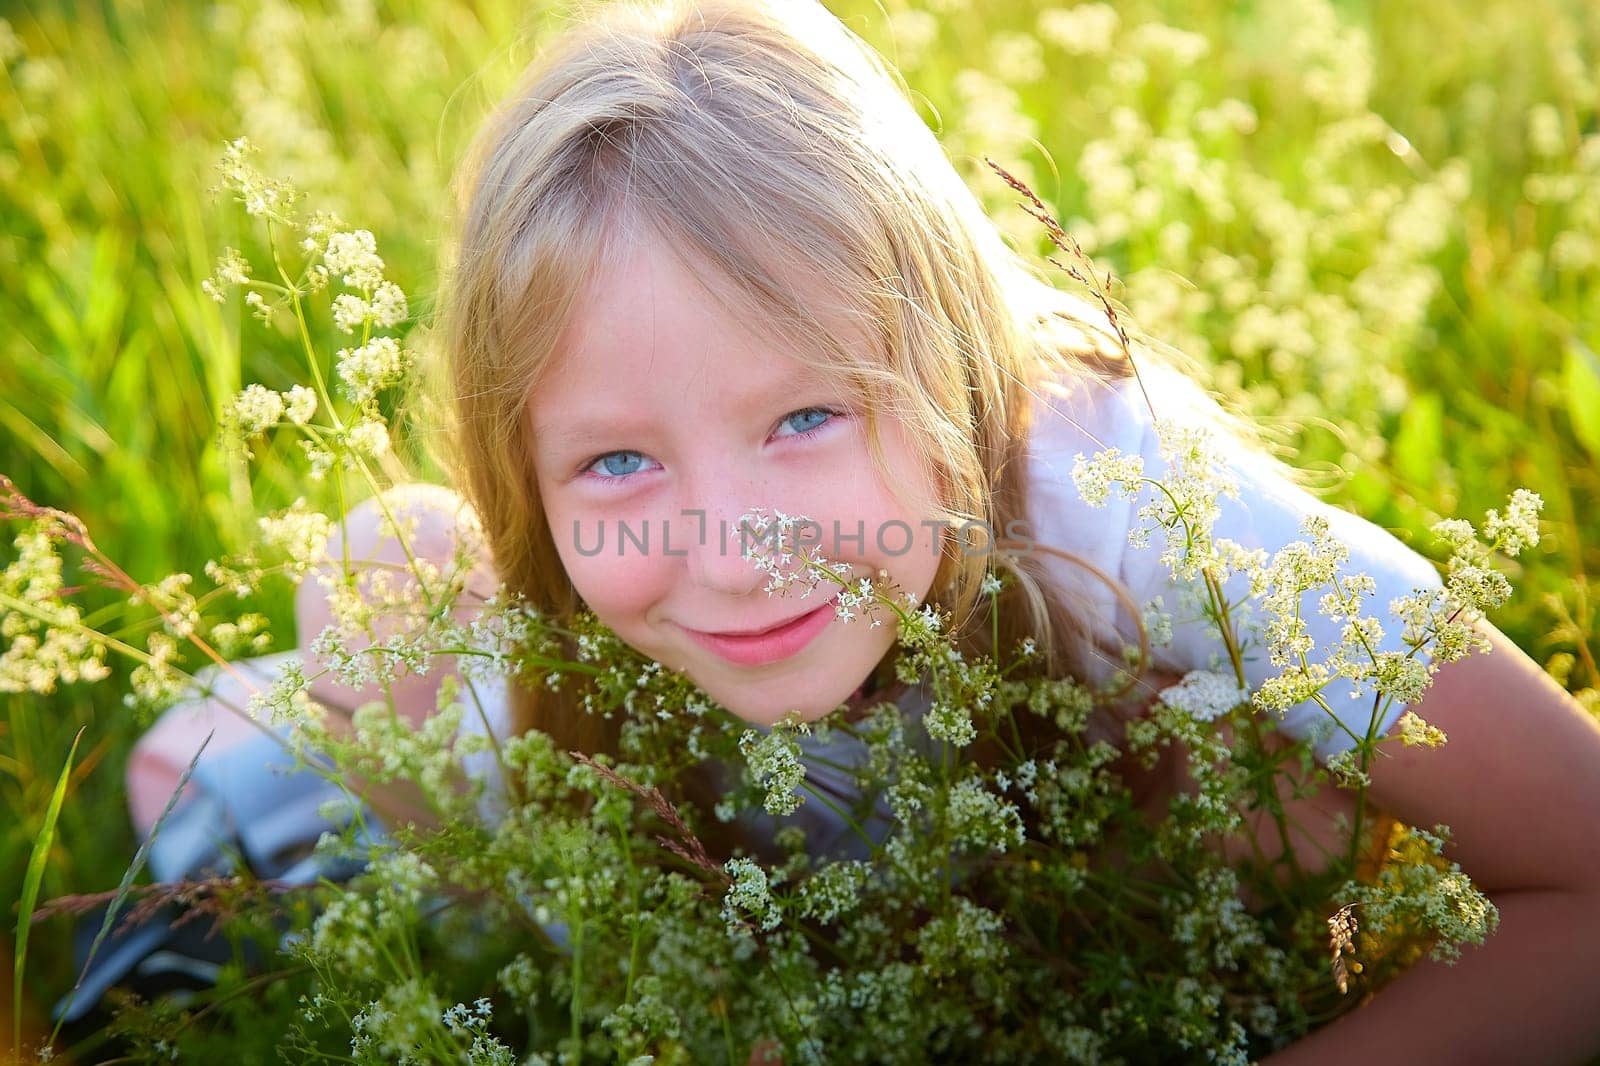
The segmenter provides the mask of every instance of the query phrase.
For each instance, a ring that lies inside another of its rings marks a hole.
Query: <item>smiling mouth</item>
[[[757,637],[770,634],[794,625],[799,622],[809,617],[824,606],[830,605],[838,595],[837,591],[832,597],[800,615],[791,618],[762,629],[739,631],[711,631],[695,630],[707,636],[735,639]]]
[[[833,623],[835,614],[833,597],[807,613],[764,630],[744,634],[713,633],[685,628],[686,632],[695,643],[729,663],[744,667],[762,667],[788,660],[807,647]]]

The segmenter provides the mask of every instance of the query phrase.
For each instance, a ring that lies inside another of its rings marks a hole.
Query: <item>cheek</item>
[[[658,559],[630,549],[619,557],[615,522],[607,518],[602,529],[599,518],[577,519],[557,505],[546,509],[557,551],[567,575],[579,597],[609,627],[626,637],[649,607],[659,599]]]

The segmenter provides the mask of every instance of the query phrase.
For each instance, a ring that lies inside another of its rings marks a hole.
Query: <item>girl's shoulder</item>
[[[1079,461],[1113,449],[1123,456],[1148,456],[1155,435],[1145,391],[1153,385],[1156,394],[1164,396],[1177,390],[1163,377],[1141,383],[1133,377],[1110,381],[1091,374],[1064,373],[1048,377],[1032,388],[1025,463],[1027,482],[1027,538],[1033,543],[1067,552],[1114,578],[1119,577],[1124,547],[1135,510],[1133,502],[1114,494],[1099,507],[1091,507],[1082,496],[1072,474]],[[1097,607],[1110,609],[1116,597],[1101,583],[1051,555],[1045,561],[1057,571],[1056,576],[1072,584]],[[1146,472],[1154,475],[1147,460]]]
[[[1085,502],[1072,475],[1077,459],[1111,448],[1140,459],[1144,478],[1168,483],[1173,470],[1162,450],[1156,417],[1204,429],[1223,425],[1219,407],[1198,385],[1177,371],[1159,367],[1138,379],[1052,383],[1037,391],[1028,451],[1030,532],[1033,542],[1067,550],[1123,585],[1148,620],[1167,615],[1171,637],[1152,650],[1155,666],[1180,674],[1213,668],[1229,674],[1220,635],[1204,613],[1204,589],[1199,580],[1180,582],[1162,557],[1170,551],[1167,534],[1140,511],[1157,500],[1157,491],[1147,484],[1131,499],[1113,491],[1097,508]],[[1219,474],[1233,489],[1206,498],[1217,507],[1211,537],[1270,558],[1294,541],[1311,542],[1306,520],[1319,517],[1346,554],[1341,571],[1371,576],[1374,588],[1364,601],[1363,614],[1382,616],[1393,598],[1443,587],[1435,566],[1386,528],[1319,498],[1297,483],[1284,464],[1253,445],[1220,431],[1214,438]],[[1137,626],[1112,588],[1070,562],[1046,555],[1045,567],[1086,606],[1088,623],[1110,639],[1137,645]],[[1316,753],[1324,759],[1354,743],[1310,702],[1290,709],[1279,726],[1292,735],[1312,737]],[[1304,591],[1300,613],[1320,659],[1343,641],[1343,626],[1318,610],[1324,587]],[[1252,689],[1277,673],[1247,603],[1240,624],[1246,647],[1243,666]],[[1331,707],[1349,708],[1355,703],[1356,687],[1346,679],[1337,679],[1324,696]],[[1239,571],[1221,589],[1229,603],[1244,604],[1250,599],[1249,574]],[[1407,652],[1400,625],[1389,618],[1376,651]],[[1379,728],[1386,729],[1405,707],[1394,703]],[[1351,730],[1365,733],[1367,722],[1352,710]]]

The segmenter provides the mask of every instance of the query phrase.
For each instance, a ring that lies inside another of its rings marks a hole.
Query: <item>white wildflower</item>
[[[375,325],[381,328],[392,328],[405,320],[409,314],[406,298],[399,286],[389,281],[383,281],[376,288],[368,304],[368,312]]]
[[[1429,670],[1421,660],[1394,652],[1383,651],[1377,654],[1374,667],[1374,683],[1379,692],[1393,697],[1402,704],[1414,703],[1421,697],[1429,683]]]
[[[802,915],[826,923],[853,910],[857,905],[860,891],[872,870],[867,863],[856,860],[842,860],[828,863],[801,885],[800,894]]]
[[[725,869],[734,882],[725,893],[721,916],[731,932],[738,932],[746,926],[746,916],[756,919],[763,930],[772,930],[781,923],[781,911],[770,893],[768,876],[764,868],[749,858],[733,858],[726,863]]]
[[[349,293],[342,293],[335,297],[332,304],[332,310],[335,326],[343,332],[349,334],[365,323],[370,313],[370,308],[367,302],[360,297]]]
[[[1173,638],[1173,616],[1164,609],[1165,601],[1163,596],[1158,595],[1143,605],[1141,613],[1151,646],[1159,648],[1169,646]]]
[[[1539,544],[1538,515],[1543,506],[1541,495],[1524,488],[1518,488],[1512,495],[1503,518],[1495,509],[1488,510],[1484,525],[1484,535],[1500,550],[1514,558],[1525,548]]]
[[[1405,746],[1424,746],[1432,748],[1442,746],[1447,740],[1447,735],[1437,727],[1428,723],[1408,709],[1398,720],[1399,735]]]
[[[357,348],[339,350],[337,354],[337,374],[341,380],[343,393],[356,405],[365,405],[371,402],[378,392],[400,383],[409,368],[410,358],[393,337],[378,337]]]
[[[251,267],[236,248],[227,247],[217,261],[211,277],[200,282],[202,290],[219,304],[226,300],[226,289],[231,286],[247,284],[250,277]]]
[[[1136,455],[1124,455],[1118,448],[1112,447],[1087,458],[1081,452],[1076,454],[1071,476],[1083,500],[1092,507],[1104,506],[1113,489],[1130,500],[1138,494],[1143,477],[1143,457]]]
[[[780,722],[764,735],[755,729],[746,729],[740,736],[739,747],[758,783],[766,787],[763,805],[768,814],[791,815],[806,798],[798,792],[805,779],[806,769],[801,759],[801,750],[796,736],[797,732],[810,733],[810,726],[802,722],[793,726]]]
[[[383,281],[384,262],[377,253],[375,239],[371,231],[361,230],[334,232],[328,236],[323,263],[331,273],[341,275],[343,282],[347,287],[369,290],[376,289]]]
[[[1214,671],[1196,670],[1189,673],[1177,684],[1162,690],[1160,697],[1163,703],[1199,721],[1213,721],[1227,714],[1240,704],[1251,700],[1248,690],[1240,687],[1233,678]]]
[[[974,776],[962,780],[950,789],[948,810],[951,830],[956,839],[974,848],[1003,852],[1021,847],[1026,837],[1020,813],[1011,801],[989,790],[981,778]]]
[[[259,291],[249,290],[244,295],[245,305],[250,309],[252,316],[264,322],[271,323],[273,308]]]
[[[264,544],[271,550],[280,552],[288,558],[288,571],[298,578],[302,577],[323,558],[328,540],[332,533],[333,521],[326,514],[308,509],[305,499],[301,496],[288,508],[257,519]]]
[[[357,453],[375,457],[380,456],[389,450],[390,440],[387,427],[381,420],[369,419],[357,423],[349,428],[347,439],[352,449]]]
[[[937,701],[925,714],[923,720],[929,734],[933,739],[943,741],[958,747],[964,747],[976,740],[977,732],[970,713],[965,709],[944,701]]]
[[[1327,760],[1326,768],[1338,784],[1346,788],[1369,787],[1371,783],[1370,775],[1361,769],[1357,762],[1358,753],[1355,748],[1338,751]]]
[[[265,177],[246,161],[256,150],[247,137],[240,137],[228,143],[217,166],[223,177],[222,185],[232,191],[251,216],[282,217],[282,212],[292,205],[299,195],[288,183]]]
[[[253,437],[276,425],[283,415],[285,407],[282,395],[259,384],[251,384],[237,395],[230,406],[228,415],[242,436],[248,438]]]
[[[317,396],[314,390],[302,385],[296,385],[285,393],[285,415],[293,424],[304,425],[315,415],[318,403]]]

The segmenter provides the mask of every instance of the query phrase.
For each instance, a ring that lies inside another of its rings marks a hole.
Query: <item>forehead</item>
[[[548,366],[529,390],[528,399],[535,428],[555,430],[568,411],[602,402],[643,405],[711,389],[730,405],[767,403],[805,388],[842,387],[845,375],[829,356],[825,336],[798,337],[777,328],[773,320],[744,310],[727,283],[708,267],[668,247],[665,241],[643,235],[621,243],[576,295],[573,308]],[[865,353],[865,332],[830,315],[826,327],[853,353]]]

